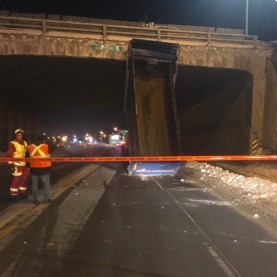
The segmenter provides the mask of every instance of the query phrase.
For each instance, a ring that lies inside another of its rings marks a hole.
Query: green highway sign
[[[107,51],[118,52],[122,52],[122,46],[112,46],[96,45],[92,45],[92,49],[98,51]]]

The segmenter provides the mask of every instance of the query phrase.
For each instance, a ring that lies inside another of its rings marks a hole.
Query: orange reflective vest
[[[30,158],[45,158],[50,157],[48,150],[48,145],[46,144],[42,144],[38,146],[32,144],[28,146],[28,151],[30,155]],[[45,161],[37,161],[35,162],[30,162],[30,167],[33,168],[40,168],[49,167],[51,166],[51,162]]]

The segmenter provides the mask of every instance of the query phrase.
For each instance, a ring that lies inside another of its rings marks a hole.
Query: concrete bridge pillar
[[[0,107],[0,150],[2,150],[2,145],[5,144],[5,132],[6,134],[5,125],[5,119],[4,121],[5,115],[5,109],[2,107]]]
[[[263,142],[264,146],[267,146],[271,148],[276,151],[277,149],[277,108],[276,110],[277,104],[277,46],[272,56],[272,58],[267,60],[266,73],[265,99],[264,104],[264,111],[263,134]]]
[[[271,59],[277,71],[277,45],[275,48]]]

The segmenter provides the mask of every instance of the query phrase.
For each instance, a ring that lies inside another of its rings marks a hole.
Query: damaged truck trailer
[[[127,60],[127,68],[125,100],[125,111],[127,116],[128,130],[128,151],[130,156],[175,156],[182,155],[178,118],[176,105],[175,90],[175,85],[177,70],[177,57],[178,45],[176,44],[140,40],[134,39],[130,43]],[[175,175],[180,167],[182,166],[182,162],[131,162],[128,168],[129,175]]]

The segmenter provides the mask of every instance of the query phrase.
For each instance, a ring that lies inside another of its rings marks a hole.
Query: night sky
[[[11,12],[38,13],[66,15],[134,21],[144,21],[168,24],[195,25],[227,28],[244,29],[245,25],[245,20],[246,0],[142,0],[138,1],[124,0],[117,1],[113,0],[100,0],[96,1],[80,0],[0,0],[0,10],[8,10]],[[102,129],[107,133],[111,131],[114,126],[121,128],[126,128],[123,111],[119,106],[113,109],[107,109],[84,111],[77,110],[50,112],[42,114],[42,131],[53,132],[54,135],[59,130],[63,132],[96,132]],[[249,0],[249,35],[258,35],[260,40],[269,41],[277,40],[277,2],[274,0]]]

